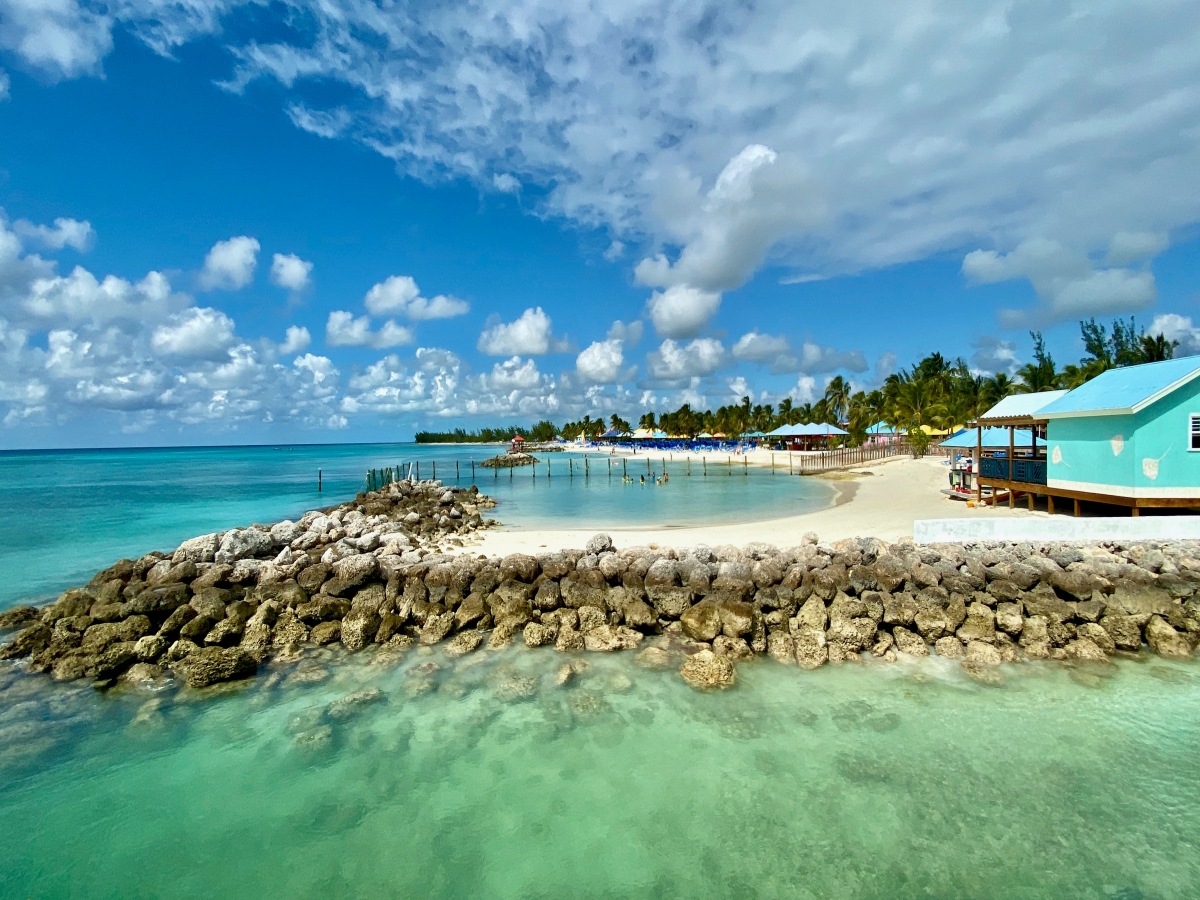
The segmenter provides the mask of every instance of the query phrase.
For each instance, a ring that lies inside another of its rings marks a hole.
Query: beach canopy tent
[[[848,432],[836,426],[825,423],[802,423],[804,424],[783,425],[769,432],[767,436],[776,437],[784,439],[841,435],[847,435]]]
[[[1006,452],[1009,445],[1009,429],[1000,427],[989,427],[983,429],[982,448],[986,450],[1004,449]],[[968,428],[941,442],[940,447],[974,449],[977,445],[978,428]],[[1034,446],[1030,429],[1018,429],[1013,432],[1013,443],[1016,448],[1021,449]],[[1036,446],[1045,447],[1045,440],[1037,437]]]
[[[886,423],[881,421],[869,427],[866,431],[867,436],[894,435],[901,433]]]
[[[698,439],[712,439],[713,435],[707,432],[703,432],[698,435]]]

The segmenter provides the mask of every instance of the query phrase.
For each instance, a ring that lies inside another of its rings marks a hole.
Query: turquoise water
[[[1193,665],[1130,661],[1101,674],[1046,664],[1007,667],[1005,684],[984,687],[966,679],[956,665],[933,659],[907,665],[849,665],[807,673],[765,660],[739,666],[739,685],[727,694],[701,695],[685,687],[674,672],[644,672],[629,657],[580,656],[590,666],[564,687],[553,684],[562,654],[514,647],[453,662],[435,650],[381,666],[362,653],[319,684],[270,684],[269,677],[201,699],[135,690],[104,695],[65,687],[48,696],[24,678],[4,691],[0,731],[0,896],[49,898],[476,897],[1096,898],[1103,900],[1194,898],[1200,891],[1200,678]],[[326,704],[363,688],[379,689],[383,698],[351,718],[328,722]]]
[[[471,460],[481,461],[499,450],[495,447],[390,445],[375,444],[0,453],[0,586],[0,609],[27,599],[43,599],[83,580],[117,559],[172,548],[191,536],[241,525],[297,517],[310,508],[346,501],[364,487],[365,470],[419,461],[421,478],[435,475],[450,484],[470,485]],[[592,455],[585,475],[583,458],[575,454],[549,454],[550,477],[543,466],[498,474],[476,468],[479,488],[501,501],[493,516],[508,525],[612,528],[641,525],[678,525],[752,520],[763,515],[791,515],[827,506],[833,489],[819,481],[714,466],[706,479],[696,464],[689,479],[685,464],[667,462],[672,481],[662,486],[623,483],[616,465],[609,476],[608,458]],[[646,472],[644,457],[629,461],[631,475]],[[317,493],[317,470],[322,469],[324,490]],[[661,461],[656,456],[652,470],[661,472]]]

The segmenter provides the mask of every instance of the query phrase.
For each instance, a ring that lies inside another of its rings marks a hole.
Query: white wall
[[[921,520],[914,521],[914,543],[921,544],[995,540],[1006,541],[1073,541],[1200,540],[1200,515],[1173,515],[1167,516],[1145,515],[1136,518],[1128,515],[1123,517],[1076,518],[1063,516],[1028,518],[968,518]]]

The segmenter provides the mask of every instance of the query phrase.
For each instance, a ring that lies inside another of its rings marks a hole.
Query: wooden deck
[[[980,477],[976,479],[976,493],[977,501],[994,506],[1002,497],[997,495],[1006,491],[1009,508],[1015,507],[1017,494],[1026,494],[1029,508],[1033,509],[1035,496],[1045,496],[1047,500],[1047,509],[1052,515],[1055,511],[1055,497],[1073,501],[1073,515],[1081,515],[1080,502],[1088,502],[1128,507],[1132,516],[1138,516],[1141,508],[1200,508],[1200,498],[1134,498],[1049,487],[1043,484]],[[991,497],[983,498],[979,488],[987,486],[992,489]]]

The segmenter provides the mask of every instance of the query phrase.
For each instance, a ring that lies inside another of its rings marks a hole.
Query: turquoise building
[[[1079,500],[1128,506],[1136,516],[1140,507],[1200,507],[1200,357],[1188,357],[1109,370],[1072,391],[1022,395],[1020,401],[999,404],[979,418],[980,424],[1030,428],[1045,434],[1046,443],[1032,459],[1017,463],[1008,458],[985,460],[979,470],[981,486],[991,487],[994,495],[1007,490],[1011,505],[1017,495],[1046,496],[1052,512],[1054,496],[1074,500],[1077,514]]]

